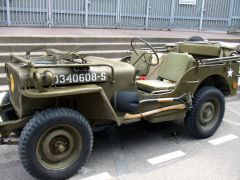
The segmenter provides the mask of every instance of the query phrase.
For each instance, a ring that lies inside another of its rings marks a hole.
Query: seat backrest
[[[178,52],[182,53],[186,52],[190,54],[196,55],[207,56],[218,57],[220,56],[220,52],[221,48],[219,45],[215,44],[210,44],[190,43],[181,43],[179,47],[180,51]]]
[[[177,82],[180,77],[191,67],[193,66],[195,61],[194,60],[192,56],[184,53],[177,53],[171,52],[164,56],[164,57],[162,62],[159,68],[159,73],[158,75],[159,77],[170,81]]]
[[[133,65],[135,67],[136,71],[136,75],[138,76],[145,75],[143,74],[147,75],[149,71],[150,67],[151,66],[146,63],[141,59],[136,63],[137,60],[145,51],[136,50],[137,54],[133,51],[131,54],[130,58],[130,62],[129,63]],[[146,50],[147,53],[144,55],[146,60],[149,60],[147,61],[151,62],[152,56],[152,54],[147,52]],[[144,58],[143,56],[142,58]]]
[[[240,44],[238,43],[229,43],[223,42],[219,42],[217,43],[221,46],[221,50],[220,57],[226,57],[231,56],[231,54],[237,51],[239,54],[240,52]]]

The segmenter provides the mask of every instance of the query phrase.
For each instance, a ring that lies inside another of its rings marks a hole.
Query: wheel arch
[[[38,93],[40,92],[34,92],[27,90],[22,91],[24,98],[27,98],[24,103],[29,103],[28,106],[34,102],[38,102],[39,106],[35,108],[40,110],[53,107],[64,107],[73,109],[81,113],[89,120],[91,124],[97,122],[97,123],[102,122],[116,122],[119,126],[121,123],[116,114],[110,102],[111,98],[107,97],[102,87],[92,84],[84,85],[67,88],[63,88],[55,89],[55,91],[44,92]],[[33,113],[34,109],[29,109],[25,110],[29,113]]]
[[[70,103],[67,107],[74,109],[78,111],[84,115],[90,122],[92,125],[103,124],[112,122],[116,122],[119,126],[121,124],[109,100],[103,90],[97,92],[84,94],[80,94],[76,96],[76,95],[71,98]]]
[[[201,82],[197,88],[196,91],[202,87],[205,86],[213,86],[220,90],[224,95],[225,96],[230,95],[231,91],[230,87],[229,86],[228,82],[225,77],[222,76],[218,74],[214,74],[212,75],[207,77],[202,81]]]

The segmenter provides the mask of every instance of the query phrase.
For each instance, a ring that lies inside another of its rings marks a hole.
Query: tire
[[[188,132],[192,137],[202,139],[207,138],[214,134],[219,127],[222,121],[224,115],[225,107],[225,101],[224,96],[220,90],[214,87],[210,86],[205,86],[201,88],[195,93],[195,94],[193,98],[193,108],[188,112],[187,113],[185,120],[185,125],[186,129]]]
[[[19,153],[20,159],[25,169],[34,177],[40,179],[65,179],[74,175],[82,166],[91,152],[93,143],[93,135],[91,127],[85,117],[76,111],[66,108],[56,108],[52,109],[48,109],[34,115],[34,117],[27,123],[22,132],[19,141]]]
[[[1,116],[2,121],[6,121],[13,120],[19,119],[18,118],[15,111],[13,110],[15,109],[8,111],[2,113]],[[10,95],[8,91],[4,96],[2,100],[1,105],[11,103],[10,100]]]
[[[185,40],[189,42],[190,40],[190,42],[201,41],[206,41],[208,40],[204,38],[199,36],[192,36],[187,39]]]

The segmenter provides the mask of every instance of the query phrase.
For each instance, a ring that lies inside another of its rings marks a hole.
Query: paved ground
[[[230,39],[240,39],[240,33],[228,34],[225,32],[218,32],[200,31],[202,32],[196,31],[173,30],[172,31],[160,30],[139,30],[117,29],[91,29],[69,28],[46,28],[14,27],[0,27],[0,36],[28,36],[26,37],[33,36],[69,36],[92,37],[120,37],[124,36],[125,37],[129,36],[134,37],[132,36],[142,37],[177,38],[187,38],[191,36],[201,36],[207,38]]]
[[[202,140],[196,140],[189,137],[184,130],[182,122],[163,123],[155,125],[144,123],[138,123],[133,125],[116,128],[112,127],[108,131],[95,135],[95,141],[92,154],[83,168],[71,179],[76,180],[80,179],[89,180],[122,179],[156,179],[173,180],[177,179],[186,180],[193,179],[204,180],[239,180],[240,178],[240,125],[240,96],[232,98],[228,98],[226,104],[226,111],[223,123],[220,128],[214,136],[208,139]],[[21,179],[29,180],[33,178],[25,172],[19,160],[17,146],[12,146],[2,145],[0,148],[0,179],[16,180]]]

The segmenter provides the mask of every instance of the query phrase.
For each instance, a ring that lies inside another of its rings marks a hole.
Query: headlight
[[[51,86],[53,84],[54,80],[54,76],[52,72],[48,71],[44,71],[43,73],[35,72],[33,73],[33,77],[35,88],[39,90],[42,90],[43,86]]]

